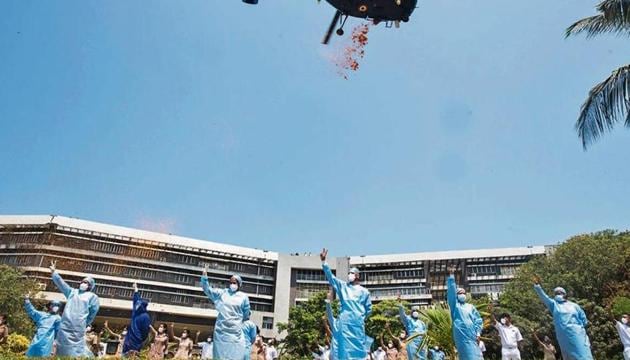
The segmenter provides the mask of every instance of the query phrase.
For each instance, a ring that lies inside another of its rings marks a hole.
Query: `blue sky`
[[[181,235],[284,252],[315,251],[326,245],[335,256],[555,243],[577,233],[628,227],[630,132],[620,127],[584,152],[572,127],[589,88],[628,61],[627,38],[563,39],[563,29],[578,18],[594,15],[594,1],[422,0],[410,22],[398,29],[372,28],[362,67],[347,80],[340,79],[329,59],[340,51],[342,40],[336,37],[328,49],[319,43],[334,11],[325,1],[261,0],[259,6],[248,6],[236,0],[174,1],[64,1],[4,0],[0,6],[0,214],[57,214],[128,226],[165,229]]]

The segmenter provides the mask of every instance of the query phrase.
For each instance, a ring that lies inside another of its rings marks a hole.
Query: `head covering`
[[[560,287],[556,287],[554,290],[554,294],[560,293],[566,296],[567,294],[566,290],[564,288]]]
[[[147,308],[149,303],[147,300],[143,299],[142,298],[138,304],[137,303],[136,314],[139,314],[147,312]]]
[[[50,307],[57,306],[61,306],[61,302],[56,300],[51,300],[48,304],[47,306]]]
[[[95,281],[92,277],[88,276],[89,277],[85,277],[82,281],[86,281],[89,285],[89,291],[94,292],[94,290],[96,285]]]
[[[466,293],[466,290],[465,289],[460,287],[460,288],[457,289],[457,294],[464,293]]]
[[[417,305],[415,305],[411,307],[411,310],[413,311],[417,311],[421,308]]]
[[[360,274],[360,272],[358,268],[356,267],[352,267],[349,271],[349,273]]]
[[[240,275],[235,274],[231,276],[234,277],[237,281],[239,288],[243,287],[242,286],[243,281]]]

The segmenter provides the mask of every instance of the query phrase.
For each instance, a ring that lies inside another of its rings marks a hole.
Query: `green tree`
[[[22,334],[29,337],[32,336],[34,328],[31,320],[23,309],[24,299],[24,295],[37,293],[39,288],[36,281],[28,278],[18,269],[5,265],[0,265],[0,310],[8,315],[8,322],[11,332]]]
[[[514,280],[509,283],[500,299],[501,306],[511,313],[529,321],[540,336],[547,335],[553,339],[553,319],[534,291],[532,278],[535,274],[540,276],[543,281],[542,286],[549,294],[555,286],[562,286],[567,290],[570,300],[575,301],[583,306],[590,324],[587,329],[591,342],[594,356],[598,359],[621,359],[621,345],[607,310],[619,296],[625,294],[630,288],[630,277],[627,264],[630,257],[630,233],[608,230],[595,233],[576,236],[562,244],[549,256],[536,258],[521,267]]]
[[[390,338],[386,329],[388,327],[391,332],[394,336],[398,336],[404,329],[403,325],[399,317],[399,302],[395,300],[383,300],[373,305],[371,314],[366,321],[365,327],[367,336],[374,338],[375,344],[379,344],[382,336],[385,342]],[[407,305],[404,302],[403,306]]]
[[[325,306],[326,292],[322,292],[313,296],[306,302],[292,307],[289,311],[289,321],[286,323],[278,323],[278,329],[282,332],[286,331],[287,335],[284,339],[281,348],[282,352],[287,356],[305,357],[309,357],[312,351],[316,350],[318,344],[322,345],[328,342],[326,335],[325,325],[326,321]],[[335,314],[338,306],[337,302],[332,303]]]
[[[613,71],[609,77],[591,89],[588,97],[582,106],[580,114],[576,123],[576,129],[585,149],[605,131],[613,128],[616,123],[624,121],[626,127],[630,127],[630,63]],[[626,36],[630,34],[630,0],[602,0],[597,7],[599,14],[579,20],[566,30],[566,37],[584,33],[589,37],[609,33]]]

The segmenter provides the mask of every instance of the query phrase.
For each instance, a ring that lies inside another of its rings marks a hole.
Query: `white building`
[[[290,307],[316,293],[327,289],[318,254],[285,254],[105,224],[65,217],[32,215],[34,216],[0,216],[0,262],[21,268],[29,275],[39,280],[46,298],[64,300],[50,280],[49,262],[56,259],[59,272],[69,283],[75,285],[87,274],[93,275],[97,283],[96,292],[101,299],[101,307],[96,322],[107,320],[114,325],[127,323],[131,309],[132,283],[137,282],[144,298],[152,300],[149,307],[155,322],[175,323],[206,334],[211,330],[217,313],[200,288],[201,270],[206,263],[210,266],[209,279],[216,286],[225,287],[230,276],[235,273],[240,274],[244,281],[242,290],[249,295],[252,308],[252,319],[261,329],[261,336],[278,337],[276,323],[287,321]],[[416,253],[374,256],[355,256],[348,258],[329,258],[331,267],[344,275],[352,265],[361,269],[363,284],[371,290],[374,301],[397,298],[398,294],[412,303],[425,304],[444,299],[446,269],[449,264],[459,265],[458,281],[473,294],[498,294],[505,283],[513,277],[517,268],[533,256],[545,254],[551,247],[536,246],[518,248]]]

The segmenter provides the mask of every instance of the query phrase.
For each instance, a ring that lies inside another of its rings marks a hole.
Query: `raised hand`
[[[450,265],[448,268],[448,270],[449,274],[453,275],[456,272],[457,268],[455,265]]]
[[[208,264],[204,264],[203,271],[202,269],[202,274],[203,276],[207,276],[208,272],[209,266]]]
[[[52,260],[49,267],[51,271],[52,272],[56,271],[56,260]]]
[[[532,279],[534,283],[534,284],[539,285],[540,285],[542,281],[539,275],[535,274],[534,274],[532,278]]]
[[[327,256],[328,252],[328,250],[324,248],[323,248],[321,253],[320,254],[320,258],[322,262],[326,261]]]
[[[134,292],[138,292],[138,286],[136,282],[134,282],[133,285]]]

